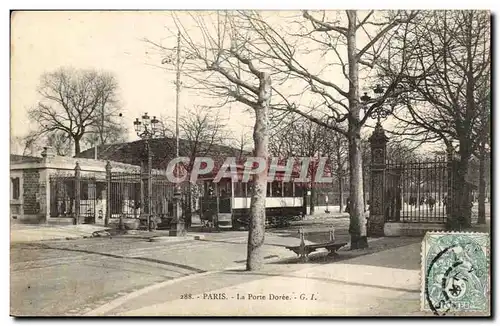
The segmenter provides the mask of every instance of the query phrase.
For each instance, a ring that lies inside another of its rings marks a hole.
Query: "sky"
[[[25,136],[29,129],[35,127],[36,122],[27,120],[27,110],[38,102],[40,96],[36,91],[41,74],[66,66],[111,71],[116,75],[120,88],[120,98],[122,103],[123,123],[129,126],[129,141],[138,139],[133,129],[133,121],[145,112],[150,115],[175,117],[175,74],[149,65],[160,63],[161,59],[157,53],[152,53],[150,48],[142,39],[147,38],[167,44],[175,44],[175,37],[171,38],[167,28],[175,28],[168,12],[121,11],[101,12],[63,12],[31,11],[33,12],[17,12],[12,17],[11,24],[11,136]],[[221,113],[228,118],[228,127],[235,133],[239,133],[244,129],[248,131],[253,123],[249,114],[245,114],[243,108],[239,109],[237,104],[232,104],[231,108]],[[183,90],[181,94],[180,107],[181,115],[184,108],[204,104],[204,100],[191,95],[188,90]]]
[[[40,75],[64,67],[104,70],[114,73],[119,83],[119,96],[122,105],[123,123],[129,128],[128,141],[138,140],[133,127],[133,121],[146,112],[151,116],[175,117],[175,74],[152,65],[160,65],[162,57],[145,42],[145,37],[170,48],[176,46],[176,37],[171,32],[176,29],[169,11],[21,11],[12,14],[11,22],[11,137],[21,137],[36,127],[36,121],[28,121],[27,111],[37,103],[41,98],[37,91]],[[238,103],[234,103],[218,112],[220,116],[225,119],[230,132],[234,138],[239,138],[242,133],[250,135],[254,121],[246,106]],[[183,89],[180,98],[180,116],[188,108],[198,105],[206,105],[211,101],[188,89]],[[322,65],[317,63],[320,57],[311,59],[313,54],[307,54],[309,70],[319,69]],[[347,90],[347,82],[339,72],[330,72],[328,78],[338,75],[338,84]],[[359,47],[367,40],[362,34],[358,34]],[[19,153],[23,148],[13,147],[10,151]],[[385,125],[390,127],[391,121],[386,121]],[[272,12],[270,17],[279,17]],[[366,91],[363,84],[361,92]],[[307,102],[308,98],[301,98]]]

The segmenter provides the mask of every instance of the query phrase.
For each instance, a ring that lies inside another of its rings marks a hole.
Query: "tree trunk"
[[[486,184],[485,179],[485,160],[486,156],[485,143],[483,140],[480,145],[479,162],[479,185],[478,208],[478,224],[486,224],[485,211]]]
[[[343,191],[343,169],[341,148],[341,141],[339,140],[336,145],[337,149],[336,148],[337,174],[338,181],[339,199],[339,213],[343,213],[343,204],[344,200]],[[339,139],[341,138],[336,138]]]
[[[310,210],[309,214],[312,215],[314,214],[315,210],[315,203],[317,198],[316,197],[316,192],[314,186],[313,187],[311,183],[310,192],[310,200],[309,204]]]
[[[470,194],[471,189],[466,180],[468,168],[468,162],[471,156],[461,155],[460,159],[455,166],[453,185],[453,198],[449,208],[451,211],[451,219],[448,224],[448,228],[455,230],[460,230],[471,226],[471,212],[472,204]]]
[[[80,154],[81,150],[80,143],[81,137],[74,137],[73,140],[74,138],[74,142],[75,154],[73,155],[78,156],[76,155]]]
[[[192,221],[192,217],[193,189],[191,182],[188,182],[188,187],[187,194],[188,192],[186,209],[185,220],[185,227],[187,228],[191,226]]]
[[[343,211],[343,204],[344,200],[343,191],[343,177],[341,171],[339,171],[338,174],[338,181],[339,199],[339,213],[342,213]]]
[[[366,209],[367,204],[366,195],[367,184],[366,180],[365,163],[363,160],[362,165],[362,169],[363,187],[363,201],[365,209]]]
[[[247,261],[246,268],[248,271],[257,270],[261,268],[263,264],[263,248],[265,237],[265,225],[266,215],[265,208],[267,184],[267,176],[268,170],[267,165],[264,171],[253,176],[254,186],[251,202],[249,230],[247,252]],[[265,73],[261,73],[259,77],[260,81],[259,90],[259,105],[254,108],[256,118],[255,122],[253,135],[254,143],[254,155],[264,159],[267,163],[268,155],[268,123],[269,103],[271,95],[271,80],[269,74]]]
[[[348,133],[349,145],[350,179],[350,223],[349,230],[351,241],[351,249],[368,248],[366,228],[366,223],[363,194],[363,182],[362,159],[360,131],[361,127],[359,123],[360,117],[359,88],[359,69],[356,44],[356,11],[348,10],[347,12],[348,20],[347,43],[349,74],[349,110],[350,112]]]
[[[350,137],[350,198],[349,208],[350,218],[349,232],[351,237],[351,249],[359,249],[368,247],[367,240],[366,220],[364,206],[363,190],[362,161],[360,149],[360,136],[359,131]]]

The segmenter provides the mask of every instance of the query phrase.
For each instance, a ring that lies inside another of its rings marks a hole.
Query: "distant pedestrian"
[[[347,198],[346,202],[346,206],[345,211],[346,213],[350,213],[350,202],[351,204],[350,198]]]
[[[436,200],[431,196],[430,196],[427,200],[430,210],[433,210]]]

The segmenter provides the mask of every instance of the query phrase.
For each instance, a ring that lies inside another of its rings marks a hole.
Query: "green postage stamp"
[[[489,267],[490,241],[488,233],[444,232],[428,232],[422,243],[422,256],[421,309],[425,311],[430,311],[437,315],[472,315],[488,313],[490,302],[490,278]]]

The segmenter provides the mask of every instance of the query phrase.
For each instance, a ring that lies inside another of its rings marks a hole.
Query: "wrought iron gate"
[[[96,219],[103,218],[104,214],[103,209],[104,209],[105,189],[106,185],[104,180],[99,180],[94,176],[86,176],[82,177],[76,176],[70,176],[52,175],[49,180],[50,186],[50,217],[66,217],[78,219],[77,223],[96,223]]]
[[[449,188],[449,176],[448,163],[445,161],[436,161],[426,162],[392,163],[386,163],[385,178],[384,210],[386,221],[414,222],[427,223],[445,223],[447,218],[447,212],[446,207]]]
[[[148,215],[155,217],[158,224],[168,225],[173,216],[174,195],[175,185],[169,181],[165,175],[161,173],[155,173],[151,175],[152,189],[151,194],[148,193],[148,174],[134,173],[112,172],[110,178],[110,190],[109,194],[111,218],[117,218],[121,217],[128,218],[144,218]],[[187,197],[186,185],[182,185],[182,194],[181,201],[183,215],[186,211]]]

